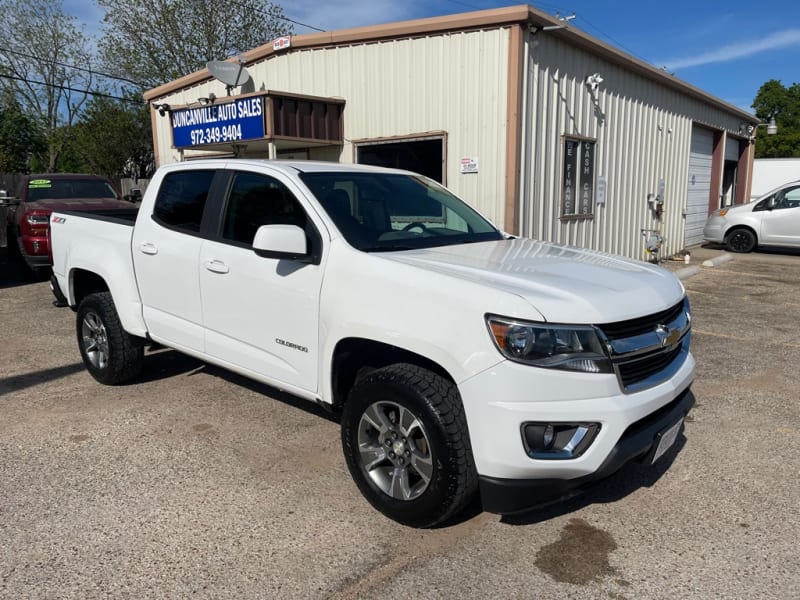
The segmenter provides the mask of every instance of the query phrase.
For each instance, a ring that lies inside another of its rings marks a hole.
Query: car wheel
[[[734,230],[727,235],[725,240],[728,250],[738,253],[746,253],[752,251],[756,244],[756,238],[754,233],[748,229],[740,229],[742,228]]]
[[[372,505],[387,516],[403,524],[418,527],[432,527],[460,512],[472,498],[477,488],[477,480],[463,407],[455,385],[441,376],[426,369],[408,364],[396,364],[372,372],[356,384],[348,396],[342,418],[342,445],[349,470],[360,490]]]
[[[88,295],[80,303],[77,313],[77,338],[83,361],[88,371],[98,382],[109,385],[119,384],[134,378],[141,372],[143,360],[143,344],[141,340],[125,332],[121,324],[110,293],[103,292]]]

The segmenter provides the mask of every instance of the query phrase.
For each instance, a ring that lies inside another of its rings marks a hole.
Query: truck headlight
[[[592,373],[612,373],[613,369],[610,359],[604,350],[595,328],[588,326],[573,326],[526,322],[487,314],[486,321],[495,344],[501,353],[510,360],[540,367]]]

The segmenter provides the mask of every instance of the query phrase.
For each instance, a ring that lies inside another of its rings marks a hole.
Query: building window
[[[596,140],[565,137],[564,142],[561,205],[561,217],[565,219],[578,218],[592,218],[593,210],[595,191],[595,156]]]

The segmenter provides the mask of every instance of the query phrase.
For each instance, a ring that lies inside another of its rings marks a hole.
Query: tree
[[[60,0],[30,0],[23,2],[0,0],[0,55],[1,71],[0,86],[14,95],[27,113],[36,120],[43,133],[47,147],[46,168],[55,172],[60,154],[71,133],[71,128],[87,98],[87,91],[92,84],[92,73],[88,70],[74,67],[89,63],[90,55],[86,38],[75,26],[75,18],[62,13]]]
[[[82,163],[81,170],[104,175],[110,178],[129,177],[135,179],[150,177],[155,167],[153,150],[149,108],[140,101],[122,101],[97,96],[89,101],[76,127],[75,143],[71,149]]]
[[[221,60],[263,44],[272,39],[291,33],[292,29],[283,18],[283,9],[268,0],[237,0],[229,2],[210,2],[203,0],[97,0],[97,4],[105,9],[104,34],[99,45],[105,66],[114,75],[136,81],[143,89],[152,88],[203,68],[208,61]]]
[[[776,135],[767,135],[763,127],[759,129],[759,134],[756,139],[756,145],[755,154],[756,158],[771,158],[800,157],[800,84],[796,83],[787,88],[780,81],[772,79],[761,85],[752,105],[758,118],[767,123],[774,117],[778,130]]]
[[[41,154],[45,149],[44,138],[36,122],[23,112],[13,93],[5,91],[0,98],[0,172],[11,173],[24,173],[29,171],[31,159]]]

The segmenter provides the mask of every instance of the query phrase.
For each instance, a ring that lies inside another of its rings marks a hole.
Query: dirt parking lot
[[[1,250],[0,265],[0,598],[614,598],[800,598],[800,423],[798,406],[800,339],[800,254],[754,253],[708,268],[685,280],[694,309],[693,351],[697,360],[696,403],[680,441],[657,467],[629,466],[582,497],[521,517],[505,518],[481,512],[478,505],[447,527],[428,531],[410,530],[384,518],[367,504],[348,475],[341,452],[337,420],[308,403],[165,349],[147,355],[144,377],[133,385],[104,388],[83,371],[74,336],[74,313],[53,307],[47,282],[22,282]],[[693,256],[694,264],[721,252],[704,248]]]

